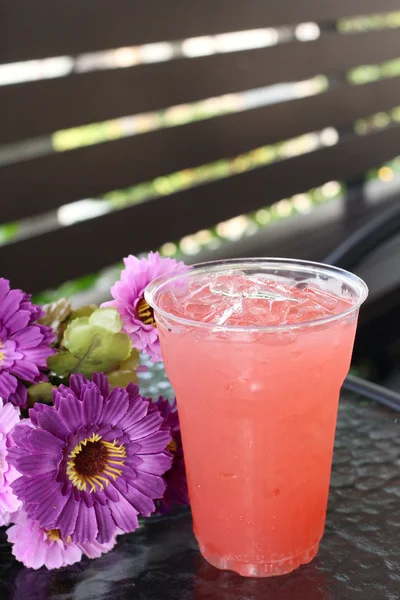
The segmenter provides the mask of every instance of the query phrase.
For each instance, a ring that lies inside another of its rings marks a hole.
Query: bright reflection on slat
[[[338,195],[340,191],[341,187],[340,183],[337,181],[330,181],[321,186],[321,192],[324,197],[328,198],[332,198]]]
[[[308,214],[312,209],[313,205],[309,195],[303,193],[301,194],[296,194],[293,198],[292,202],[294,207],[296,211],[302,214]]]
[[[140,63],[140,53],[138,49],[134,47],[124,47],[118,49],[113,52],[113,65],[118,68],[125,68],[130,67],[136,65]]]
[[[214,38],[215,40],[215,47],[217,52],[231,52],[271,46],[278,43],[279,36],[277,29],[268,28],[263,29],[253,30],[239,32],[216,35]]]
[[[160,250],[163,255],[168,257],[171,256],[175,256],[177,252],[177,248],[176,244],[169,242],[163,245]]]
[[[394,176],[394,171],[390,167],[384,166],[378,170],[378,176],[381,181],[387,182],[392,180]]]
[[[0,85],[7,85],[36,80],[66,76],[73,71],[78,73],[119,68],[126,68],[145,63],[155,63],[169,60],[183,56],[192,57],[224,52],[230,52],[270,46],[279,42],[279,31],[271,28],[265,28],[239,32],[230,33],[213,36],[205,36],[172,42],[162,42],[107,50],[82,54],[75,57],[65,56],[0,65]],[[285,36],[281,36],[283,41]]]
[[[146,63],[150,63],[161,62],[169,60],[173,58],[174,52],[172,44],[167,42],[159,43],[148,44],[141,46],[139,50],[141,58],[141,62]]]
[[[200,249],[200,246],[193,236],[187,236],[183,238],[182,238],[180,242],[180,246],[182,251],[186,254],[189,255],[194,255],[198,253]]]
[[[321,131],[320,136],[320,141],[322,145],[327,146],[331,146],[337,144],[339,137],[338,131],[336,129],[329,127]]]
[[[281,158],[287,158],[299,155],[314,150],[320,146],[320,134],[316,133],[310,133],[284,142],[281,146],[278,151]]]
[[[62,226],[68,226],[81,221],[97,217],[110,212],[110,204],[102,200],[95,200],[85,199],[76,202],[61,206],[57,211],[57,217],[58,223]]]
[[[234,241],[240,239],[244,234],[247,228],[249,223],[248,219],[245,215],[241,215],[224,222],[219,223],[216,228],[216,232],[220,237]]]
[[[73,68],[74,62],[72,58],[67,56],[59,56],[61,57],[50,58],[39,60],[34,60],[0,65],[0,85],[6,85],[15,84],[23,82],[62,77],[70,74]]]
[[[257,211],[255,216],[256,220],[260,225],[264,225],[270,222],[271,220],[271,214],[269,210],[265,209],[261,209]]]
[[[203,36],[201,37],[190,38],[182,42],[182,54],[187,57],[195,57],[209,55],[215,53],[215,47],[214,40],[213,36]]]

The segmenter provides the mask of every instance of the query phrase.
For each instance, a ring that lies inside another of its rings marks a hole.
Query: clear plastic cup
[[[368,294],[367,285],[356,276],[343,270],[322,264],[286,259],[245,259],[194,265],[185,275],[160,277],[148,286],[145,297],[155,314],[166,371],[177,396],[195,535],[204,558],[217,568],[234,570],[242,575],[256,577],[285,574],[314,558],[324,531],[340,387],[349,369],[359,309]]]

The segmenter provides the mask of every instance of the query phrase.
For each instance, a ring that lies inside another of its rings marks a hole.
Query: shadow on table
[[[209,565],[199,556],[197,562],[196,574],[194,581],[193,600],[200,600],[325,600],[333,600],[333,596],[327,587],[327,581],[330,577],[319,570],[315,564],[309,565],[287,576],[260,579],[244,578],[230,571],[220,571]]]
[[[284,600],[333,600],[333,596],[327,587],[327,576],[314,565],[309,565],[290,575],[277,578],[255,579],[243,578],[232,572],[219,571],[205,562],[200,556],[189,556],[189,561],[184,559],[179,561],[181,571],[173,576],[173,567],[168,575],[153,567],[153,572],[149,574],[147,561],[144,556],[134,556],[117,550],[93,563],[85,565],[83,564],[52,572],[42,569],[38,571],[22,568],[17,574],[12,586],[12,592],[9,597],[13,600],[41,600],[74,598],[74,600],[148,599],[157,600]]]

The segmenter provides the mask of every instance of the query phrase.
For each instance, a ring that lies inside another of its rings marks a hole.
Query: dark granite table
[[[84,560],[78,565],[52,572],[46,570],[34,571],[22,567],[13,559],[3,531],[0,535],[0,598],[18,600],[123,600],[127,599],[154,600],[369,600],[400,600],[400,414],[381,407],[355,395],[343,394],[340,408],[327,525],[319,555],[312,563],[287,576],[269,579],[244,579],[231,572],[221,572],[208,565],[200,556],[192,533],[190,512],[187,508],[169,517],[149,519],[138,532],[122,537],[113,551],[94,561]],[[172,393],[161,369],[157,365],[152,371],[143,374],[142,393],[155,395]]]

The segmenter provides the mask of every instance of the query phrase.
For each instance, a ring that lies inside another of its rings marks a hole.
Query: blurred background
[[[371,295],[361,315],[353,372],[400,391],[400,0],[282,0],[278,3],[253,0],[168,1],[104,0],[3,0],[0,10],[0,272],[15,285],[34,293],[37,302],[48,302],[66,295],[76,304],[104,301],[121,269],[121,257],[151,250],[189,262],[240,256],[284,256],[328,261],[358,272],[370,285]]]

